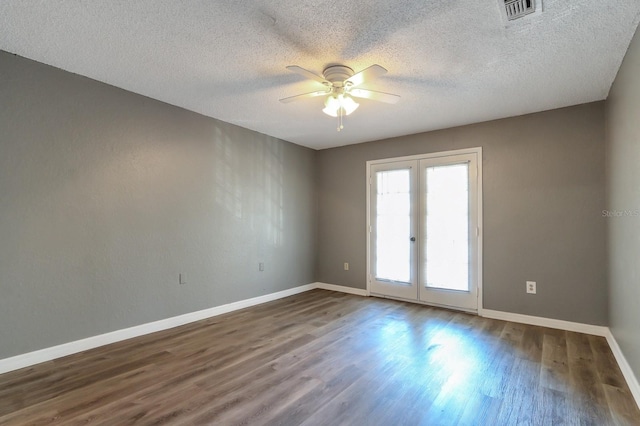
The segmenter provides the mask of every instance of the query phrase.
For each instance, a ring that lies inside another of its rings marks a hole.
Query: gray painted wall
[[[316,152],[9,54],[0,51],[0,359],[123,328],[314,282],[316,209],[315,176]],[[177,274],[185,272],[188,284],[179,286]],[[265,262],[265,272],[258,272],[258,262]]]
[[[608,200],[607,209],[614,215],[606,219],[608,227],[609,283],[610,291],[610,328],[636,376],[640,378],[640,334],[638,330],[640,322],[640,128],[640,29],[632,41],[609,95],[607,102],[607,179]],[[624,216],[625,213],[615,213],[630,211],[632,216]]]
[[[604,103],[599,102],[574,107],[445,130],[320,151],[318,157],[318,180],[319,212],[317,281],[357,288],[366,288],[366,161],[370,160],[479,146],[483,146],[484,200],[484,308],[599,325],[607,324],[607,306],[605,221],[601,213],[605,206]],[[538,281],[538,295],[526,295],[525,280]],[[343,271],[343,262],[350,262],[350,271]]]

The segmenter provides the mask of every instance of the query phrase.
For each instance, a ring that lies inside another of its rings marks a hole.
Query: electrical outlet
[[[536,282],[532,281],[526,281],[526,292],[529,294],[536,294],[537,289],[536,288]]]
[[[184,273],[180,273],[179,276],[179,284],[182,285],[186,284],[187,283],[186,279],[186,275]]]
[[[264,271],[264,264],[265,263],[261,262],[259,264],[259,271]]]
[[[344,270],[347,271],[349,270],[349,264],[350,263],[346,262],[344,264]]]

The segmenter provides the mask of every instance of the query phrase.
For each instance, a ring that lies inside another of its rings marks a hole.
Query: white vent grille
[[[513,20],[524,16],[531,13],[535,12],[536,9],[535,4],[535,0],[505,0],[504,4],[506,13],[508,20]]]

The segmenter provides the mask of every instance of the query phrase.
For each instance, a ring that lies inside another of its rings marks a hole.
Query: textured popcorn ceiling
[[[640,18],[640,0],[545,0],[543,13],[506,25],[496,0],[441,0],[317,1],[283,0],[279,1],[77,0],[4,0],[0,2],[0,49],[13,53],[272,136],[317,149],[379,139],[529,113],[605,99]],[[322,97],[283,105],[277,99],[320,89],[321,85],[285,70],[285,66],[295,64],[320,74],[328,64],[342,63],[358,71],[374,63],[386,67],[390,73],[362,87],[399,94],[402,98],[396,106],[362,99],[360,108],[346,119],[343,132],[336,132],[337,120],[322,114]]]

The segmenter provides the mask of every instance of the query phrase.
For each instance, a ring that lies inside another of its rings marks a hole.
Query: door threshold
[[[470,309],[453,306],[434,303],[432,303],[414,299],[407,299],[399,297],[391,296],[380,294],[374,292],[370,292],[370,296],[411,303],[440,308],[476,315],[478,315],[478,309]]]

